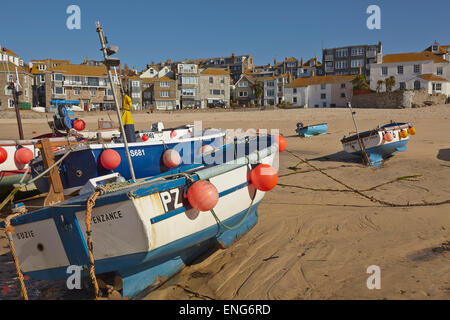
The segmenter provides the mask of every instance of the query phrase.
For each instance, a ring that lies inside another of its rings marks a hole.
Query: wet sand
[[[355,109],[360,131],[371,129],[393,120],[400,122],[412,122],[418,133],[410,138],[407,151],[399,153],[384,163],[381,168],[363,167],[359,158],[343,152],[340,139],[355,129],[348,109],[311,109],[240,112],[170,113],[139,114],[134,117],[137,129],[148,129],[153,122],[163,121],[166,127],[176,126],[202,119],[204,128],[212,127],[224,129],[278,129],[286,137],[288,150],[280,155],[279,185],[267,194],[259,208],[259,222],[248,234],[228,249],[217,251],[186,268],[160,288],[148,295],[145,299],[450,299],[450,204],[406,207],[390,207],[364,198],[304,163],[299,159],[308,159],[311,164],[337,180],[374,198],[397,204],[420,204],[450,200],[450,105],[416,109],[391,110]],[[0,234],[0,286],[15,274],[5,236]],[[329,124],[329,134],[310,138],[300,138],[294,134],[297,121],[306,125],[325,122]],[[381,290],[369,290],[365,284],[369,275],[365,272],[370,265],[379,265],[381,272]],[[44,119],[23,119],[25,136],[31,137],[33,132],[44,133],[49,130]],[[17,129],[13,119],[0,119],[0,139],[17,138]],[[88,129],[95,129],[98,116],[87,116]]]

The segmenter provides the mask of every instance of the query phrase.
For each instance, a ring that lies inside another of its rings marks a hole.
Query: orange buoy
[[[74,120],[73,124],[73,128],[78,131],[80,131],[84,130],[86,126],[85,122],[81,119],[78,119]]]
[[[142,137],[143,142],[144,141],[148,141],[149,138],[147,134],[146,136],[145,133]]]
[[[100,157],[100,161],[102,166],[106,169],[108,170],[112,170],[116,168],[120,165],[121,161],[121,157],[119,153],[116,151],[112,149],[107,149],[102,152],[102,153]]]
[[[383,136],[383,140],[385,140],[387,142],[391,142],[393,139],[393,135],[390,133],[385,133]]]
[[[213,184],[208,181],[204,180],[199,180],[190,186],[187,192],[187,197],[189,202],[192,207],[200,211],[208,211],[214,208],[218,202],[219,198],[219,194],[217,188]]]
[[[198,153],[201,154],[209,152],[211,152],[215,149],[210,145],[204,145],[200,147]]]
[[[280,135],[274,135],[274,138],[276,142],[279,147],[279,151],[280,153],[284,151],[286,149],[287,145],[287,143],[284,137]]]
[[[24,165],[29,163],[34,157],[34,156],[33,152],[29,149],[25,147],[23,147],[15,151],[15,153],[14,158],[17,163]]]
[[[399,134],[400,137],[403,138],[407,138],[408,136],[408,132],[405,130],[401,130]]]
[[[414,127],[410,127],[409,129],[408,127],[408,133],[411,135],[415,135],[416,133],[416,129]]]
[[[8,156],[7,151],[2,147],[0,147],[0,164],[4,163],[7,160]]]
[[[173,149],[167,149],[163,154],[163,162],[165,165],[166,166],[170,168],[174,168],[180,165],[181,161],[181,157],[178,151],[177,151]]]
[[[172,138],[175,138],[177,136],[177,132],[174,130],[172,130],[170,134],[171,139]]]
[[[267,164],[260,164],[250,172],[250,181],[258,190],[263,191],[269,191],[273,189],[277,185],[278,179],[278,174],[275,168]]]

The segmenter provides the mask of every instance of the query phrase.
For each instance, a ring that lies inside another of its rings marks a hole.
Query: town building
[[[199,72],[199,65],[192,63],[178,63],[175,67],[175,79],[178,85],[177,95],[176,99],[179,103],[179,106],[181,109],[186,108],[201,108],[201,102],[199,82],[200,73]]]
[[[142,78],[142,86],[143,90],[142,94],[143,98],[143,104],[145,109],[152,108],[159,110],[171,110],[178,109],[180,105],[179,101],[177,101],[177,84],[175,80],[165,76],[158,78]]]
[[[262,87],[263,91],[261,102],[263,106],[271,106],[275,105],[280,104],[285,100],[285,88],[288,83],[292,77],[289,73],[276,76],[272,76],[261,78],[255,78],[256,82]]]
[[[173,73],[170,67],[168,66],[162,66],[161,68],[153,63],[151,65],[147,65],[146,69],[141,73],[140,77],[143,78],[160,78],[164,76],[171,78],[173,77]]]
[[[358,74],[360,66],[362,69],[362,74],[365,75],[368,82],[370,77],[370,64],[381,62],[382,54],[382,45],[380,41],[377,45],[364,45],[350,46],[328,49],[323,49],[322,55],[323,53],[322,67],[324,75],[345,75]]]
[[[256,85],[257,81],[256,79],[246,74],[242,74],[239,80],[234,84],[232,97],[234,102],[240,105],[250,106],[252,104],[257,104],[254,89],[255,84]]]
[[[328,107],[339,107],[346,106],[347,102],[351,101],[353,94],[353,86],[352,82],[356,76],[352,75],[342,75],[320,76],[314,76],[314,73],[313,76],[308,78],[298,78],[286,86],[285,93],[285,101],[297,107],[311,108]]]
[[[425,90],[428,94],[437,93],[441,93],[450,96],[450,90],[449,84],[450,76],[450,61],[443,58],[446,55],[438,55],[426,50],[422,52],[404,53],[386,55],[377,63],[370,66],[371,70],[370,75],[370,89],[382,92],[386,91],[386,87],[385,82],[387,78],[393,76],[395,80],[395,84],[391,90]]]
[[[143,110],[142,93],[143,89],[142,84],[142,79],[138,76],[132,76],[130,77],[126,77],[127,81],[126,86],[128,90],[129,95],[132,100],[132,106],[134,110]]]
[[[230,107],[230,73],[223,69],[212,68],[208,68],[201,71],[199,79],[200,81],[200,88],[201,108],[219,106],[226,107]]]
[[[95,110],[107,110],[115,107],[115,103],[108,76],[106,66],[77,65],[62,63],[38,72],[42,72],[43,78],[45,85],[45,101],[43,106],[47,107],[68,101],[72,104],[77,105],[86,111]],[[112,76],[118,98],[120,97],[119,80],[117,75]],[[33,66],[32,73],[35,67],[39,69],[40,64],[36,63]]]

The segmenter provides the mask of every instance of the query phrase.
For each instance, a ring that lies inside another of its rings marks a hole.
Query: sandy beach
[[[144,113],[134,116],[136,129],[149,129],[152,122],[163,121],[166,127],[176,126],[202,119],[204,128],[237,129],[278,129],[287,139],[287,150],[280,155],[279,185],[267,194],[259,208],[259,222],[248,234],[227,250],[218,250],[183,270],[159,289],[149,294],[146,299],[450,299],[450,204],[432,205],[450,199],[450,104],[425,108],[388,110],[372,109],[356,109],[356,118],[361,132],[392,121],[413,123],[418,133],[410,138],[408,149],[386,161],[380,169],[362,166],[359,158],[343,152],[340,139],[355,129],[348,109],[298,109],[265,111]],[[4,233],[0,233],[0,299],[13,297],[4,287],[13,283],[14,267]],[[329,134],[310,138],[301,138],[294,133],[297,121],[305,125],[328,122]],[[45,118],[35,119],[22,119],[26,138],[49,131]],[[0,119],[0,139],[17,139],[16,119]],[[381,271],[381,289],[369,290],[366,285],[368,276],[367,268],[373,265],[379,266]],[[395,204],[431,204],[424,206],[409,206],[391,207],[367,199],[345,187],[344,184],[374,198]],[[88,129],[95,129],[98,115],[84,117]],[[89,298],[90,294],[86,292],[81,298]],[[324,172],[340,182],[330,179]],[[114,112],[109,113],[114,120]]]

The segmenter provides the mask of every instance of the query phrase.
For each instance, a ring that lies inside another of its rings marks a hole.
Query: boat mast
[[[136,181],[135,174],[131,158],[129,151],[128,144],[119,108],[119,102],[113,82],[111,71],[111,66],[120,64],[120,60],[116,58],[110,58],[109,55],[113,54],[118,51],[118,47],[106,47],[106,40],[103,31],[101,27],[100,22],[96,22],[96,31],[98,32],[101,45],[101,50],[104,56],[104,63],[107,69],[110,84],[113,95],[116,105],[116,110],[120,127],[121,132],[123,139],[126,153],[131,175],[132,180]],[[117,80],[120,81],[120,79]]]
[[[362,157],[364,162],[364,164],[370,163],[370,161],[368,157],[366,152],[365,147],[360,137],[359,132],[356,121],[354,117],[355,112],[352,109],[351,103],[349,101],[347,104],[351,112],[352,117],[354,124],[358,140],[359,145],[361,150]]]

